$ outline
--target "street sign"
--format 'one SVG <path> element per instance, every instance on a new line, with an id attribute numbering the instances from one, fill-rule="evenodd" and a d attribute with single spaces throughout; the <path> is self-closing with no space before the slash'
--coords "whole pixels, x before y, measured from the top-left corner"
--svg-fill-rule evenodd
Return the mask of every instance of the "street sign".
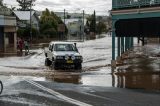
<path id="1" fill-rule="evenodd" d="M 65 25 L 63 24 L 58 24 L 58 32 L 65 32 Z"/>

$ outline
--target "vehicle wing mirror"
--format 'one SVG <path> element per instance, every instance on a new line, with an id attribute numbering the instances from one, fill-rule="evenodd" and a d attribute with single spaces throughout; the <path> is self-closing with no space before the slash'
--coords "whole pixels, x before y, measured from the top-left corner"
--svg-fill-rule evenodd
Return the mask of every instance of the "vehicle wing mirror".
<path id="1" fill-rule="evenodd" d="M 77 48 L 77 43 L 74 43 L 76 51 L 79 52 Z"/>

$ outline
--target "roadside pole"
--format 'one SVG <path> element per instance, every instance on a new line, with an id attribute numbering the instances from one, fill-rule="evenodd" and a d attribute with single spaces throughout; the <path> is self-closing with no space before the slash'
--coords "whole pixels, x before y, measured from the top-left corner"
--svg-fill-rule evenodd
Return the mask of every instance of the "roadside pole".
<path id="1" fill-rule="evenodd" d="M 83 11 L 83 43 L 84 41 L 84 9 Z"/>
<path id="2" fill-rule="evenodd" d="M 64 31 L 62 39 L 64 40 L 65 36 L 66 29 L 65 26 L 65 8 L 64 10 Z"/>
<path id="3" fill-rule="evenodd" d="M 30 2 L 30 37 L 32 41 L 32 10 L 31 12 L 32 6 L 32 0 Z"/>

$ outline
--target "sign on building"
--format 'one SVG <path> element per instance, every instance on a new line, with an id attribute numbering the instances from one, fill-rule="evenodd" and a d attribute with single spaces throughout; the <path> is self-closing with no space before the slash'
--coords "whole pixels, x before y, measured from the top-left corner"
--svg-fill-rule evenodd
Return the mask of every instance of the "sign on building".
<path id="1" fill-rule="evenodd" d="M 65 25 L 63 24 L 58 24 L 58 32 L 65 32 Z"/>

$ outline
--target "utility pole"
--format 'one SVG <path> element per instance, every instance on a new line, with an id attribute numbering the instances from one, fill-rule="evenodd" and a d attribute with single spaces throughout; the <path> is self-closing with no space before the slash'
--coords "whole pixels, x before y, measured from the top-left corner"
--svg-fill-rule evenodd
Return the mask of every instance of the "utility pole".
<path id="1" fill-rule="evenodd" d="M 64 33 L 62 39 L 65 38 L 65 34 L 66 30 L 65 25 L 65 8 L 64 10 Z"/>
<path id="2" fill-rule="evenodd" d="M 96 13 L 94 9 L 94 35 L 96 32 Z"/>
<path id="3" fill-rule="evenodd" d="M 84 41 L 84 9 L 83 11 L 83 43 Z"/>
<path id="4" fill-rule="evenodd" d="M 32 41 L 32 9 L 31 11 L 32 7 L 32 0 L 30 2 L 30 35 Z"/>

